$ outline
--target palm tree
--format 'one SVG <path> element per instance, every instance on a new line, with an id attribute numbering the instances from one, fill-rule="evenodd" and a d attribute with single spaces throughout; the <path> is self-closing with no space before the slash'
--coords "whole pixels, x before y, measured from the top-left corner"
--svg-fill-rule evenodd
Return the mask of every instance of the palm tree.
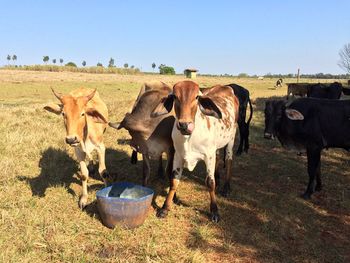
<path id="1" fill-rule="evenodd" d="M 154 62 L 152 64 L 153 72 L 156 67 L 156 65 Z"/>
<path id="2" fill-rule="evenodd" d="M 7 57 L 8 63 L 8 65 L 11 59 L 11 56 L 9 54 Z"/>
<path id="3" fill-rule="evenodd" d="M 127 64 L 129 63 L 125 63 L 124 66 L 124 68 L 128 68 L 129 65 Z"/>
<path id="4" fill-rule="evenodd" d="M 49 60 L 49 56 L 45 56 L 43 57 L 43 61 L 46 65 Z"/>
<path id="5" fill-rule="evenodd" d="M 86 63 L 85 59 L 82 63 L 83 67 L 87 66 L 86 65 Z"/>
<path id="6" fill-rule="evenodd" d="M 16 60 L 17 60 L 17 56 L 14 54 L 12 57 L 13 62 L 14 60 L 14 65 Z"/>
<path id="7" fill-rule="evenodd" d="M 56 64 L 56 59 L 54 59 L 52 60 L 53 64 Z"/>
<path id="8" fill-rule="evenodd" d="M 59 59 L 61 66 L 64 61 L 61 57 L 60 60 Z"/>

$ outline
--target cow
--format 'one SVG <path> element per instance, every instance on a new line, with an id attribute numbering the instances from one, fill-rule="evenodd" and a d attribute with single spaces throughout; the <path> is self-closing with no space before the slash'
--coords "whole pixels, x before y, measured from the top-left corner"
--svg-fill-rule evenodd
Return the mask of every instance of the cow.
<path id="1" fill-rule="evenodd" d="M 105 146 L 103 142 L 103 135 L 106 129 L 108 121 L 108 110 L 106 105 L 101 99 L 96 89 L 90 89 L 80 88 L 70 92 L 68 95 L 63 95 L 52 90 L 53 93 L 60 102 L 60 104 L 51 104 L 44 107 L 45 110 L 63 116 L 66 132 L 65 142 L 74 148 L 76 156 L 80 166 L 82 185 L 82 194 L 79 200 L 79 206 L 82 210 L 87 204 L 88 198 L 87 183 L 89 176 L 89 172 L 85 160 L 88 156 L 91 160 L 91 154 L 93 150 L 97 151 L 99 162 L 99 166 L 98 171 L 106 186 L 110 179 L 108 172 L 105 165 Z"/>
<path id="2" fill-rule="evenodd" d="M 236 154 L 239 155 L 243 152 L 243 148 L 246 153 L 248 152 L 249 146 L 249 129 L 251 118 L 252 120 L 253 110 L 252 103 L 251 103 L 249 91 L 243 87 L 233 83 L 228 85 L 226 85 L 233 89 L 236 97 L 238 98 L 239 102 L 239 111 L 238 124 L 240 136 L 239 146 L 237 150 Z M 248 119 L 246 123 L 245 119 L 246 121 L 246 116 L 247 106 L 249 102 L 250 112 L 250 114 Z"/>
<path id="3" fill-rule="evenodd" d="M 283 85 L 283 79 L 281 78 L 277 80 L 276 83 L 275 87 L 278 88 L 278 87 L 282 87 Z"/>
<path id="4" fill-rule="evenodd" d="M 309 83 L 288 83 L 287 86 L 287 98 L 288 100 L 290 95 L 294 96 L 298 96 L 305 97 L 307 96 L 308 88 L 308 86 L 311 84 Z"/>
<path id="5" fill-rule="evenodd" d="M 167 158 L 166 175 L 170 178 L 172 170 L 172 166 L 174 155 L 174 149 L 171 134 L 175 118 L 172 113 L 171 113 L 154 118 L 151 116 L 154 109 L 160 102 L 163 97 L 171 93 L 172 89 L 164 83 L 159 81 L 144 83 L 135 102 L 131 113 L 127 113 L 119 125 L 116 123 L 109 123 L 110 126 L 116 129 L 124 128 L 128 131 L 131 137 L 130 145 L 134 149 L 132 155 L 132 163 L 137 162 L 137 152 L 141 153 L 143 157 L 143 185 L 147 186 L 150 175 L 150 159 L 159 159 L 158 175 L 163 175 L 162 156 L 164 152 L 167 154 Z"/>
<path id="6" fill-rule="evenodd" d="M 307 97 L 317 98 L 324 99 L 339 99 L 342 93 L 343 88 L 341 83 L 337 82 L 333 82 L 335 83 L 327 84 L 320 84 L 322 83 L 315 84 L 311 84 L 308 86 Z"/>
<path id="7" fill-rule="evenodd" d="M 305 199 L 310 199 L 313 192 L 322 190 L 321 173 L 320 169 L 321 165 L 320 157 L 322 149 L 327 148 L 341 148 L 350 151 L 350 100 L 337 100 L 306 98 L 298 98 L 288 105 L 286 105 L 286 101 L 280 100 L 267 101 L 265 107 L 265 123 L 264 138 L 271 139 L 277 137 L 283 147 L 288 148 L 295 148 L 300 151 L 306 149 L 307 155 L 309 182 L 305 192 L 301 195 Z M 316 185 L 314 183 L 316 177 Z"/>
<path id="8" fill-rule="evenodd" d="M 171 202 L 178 186 L 184 168 L 192 171 L 199 160 L 205 160 L 207 177 L 205 181 L 209 191 L 210 197 L 210 209 L 212 221 L 218 222 L 220 218 L 216 201 L 215 188 L 216 151 L 226 146 L 226 172 L 224 190 L 229 192 L 232 164 L 233 148 L 235 136 L 235 132 L 237 125 L 239 102 L 231 87 L 225 86 L 215 86 L 207 91 L 203 94 L 200 92 L 198 84 L 192 81 L 180 81 L 173 86 L 173 93 L 163 98 L 153 112 L 154 117 L 169 113 L 174 106 L 176 119 L 172 131 L 172 135 L 175 151 L 170 187 L 169 192 L 162 208 L 157 211 L 157 217 L 166 217 L 171 207 Z"/>

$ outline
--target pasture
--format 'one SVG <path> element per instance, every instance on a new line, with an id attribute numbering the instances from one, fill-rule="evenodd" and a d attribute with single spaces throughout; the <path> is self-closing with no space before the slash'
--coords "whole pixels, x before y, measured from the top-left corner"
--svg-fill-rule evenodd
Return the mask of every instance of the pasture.
<path id="1" fill-rule="evenodd" d="M 133 103 L 143 82 L 147 80 L 158 79 L 171 85 L 184 78 L 180 76 L 141 75 L 104 75 L 64 72 L 40 72 L 0 70 L 0 168 L 2 172 L 0 178 L 0 262 L 334 262 L 350 262 L 350 163 L 349 154 L 341 150 L 325 150 L 322 156 L 322 176 L 324 187 L 322 192 L 314 194 L 311 201 L 305 201 L 298 197 L 305 189 L 308 178 L 306 168 L 306 157 L 282 149 L 277 141 L 263 140 L 264 118 L 264 101 L 273 95 L 278 97 L 286 95 L 286 84 L 280 89 L 273 89 L 276 79 L 259 80 L 255 79 L 216 77 L 199 77 L 195 80 L 202 86 L 236 83 L 249 88 L 255 112 L 251 124 L 250 153 L 234 158 L 232 190 L 228 198 L 218 197 L 218 204 L 222 220 L 216 225 L 208 219 L 209 197 L 204 181 L 205 177 L 203 165 L 199 165 L 192 174 L 186 171 L 177 192 L 182 205 L 175 205 L 166 219 L 158 219 L 155 214 L 156 205 L 162 206 L 167 192 L 168 180 L 156 177 L 156 169 L 152 170 L 150 185 L 155 191 L 155 204 L 144 224 L 135 230 L 126 230 L 118 227 L 112 230 L 102 225 L 96 208 L 95 193 L 104 185 L 98 176 L 92 176 L 89 181 L 89 206 L 82 212 L 78 207 L 78 199 L 81 192 L 80 180 L 77 175 L 78 168 L 73 151 L 64 141 L 65 132 L 62 117 L 51 114 L 42 109 L 45 104 L 57 101 L 51 92 L 50 86 L 63 93 L 79 87 L 97 88 L 109 109 L 110 121 L 120 121 Z M 135 165 L 130 164 L 131 149 L 128 145 L 129 134 L 124 130 L 118 131 L 108 128 L 105 135 L 106 164 L 115 181 L 142 182 L 142 161 Z"/>

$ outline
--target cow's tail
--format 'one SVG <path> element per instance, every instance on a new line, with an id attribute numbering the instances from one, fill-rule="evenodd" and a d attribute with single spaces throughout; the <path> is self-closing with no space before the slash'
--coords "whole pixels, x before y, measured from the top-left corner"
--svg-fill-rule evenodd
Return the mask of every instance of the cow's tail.
<path id="1" fill-rule="evenodd" d="M 250 98 L 251 97 L 248 97 L 248 101 L 250 108 L 250 115 L 247 122 L 247 125 L 249 125 L 252 118 L 253 113 L 253 109 L 252 104 Z"/>

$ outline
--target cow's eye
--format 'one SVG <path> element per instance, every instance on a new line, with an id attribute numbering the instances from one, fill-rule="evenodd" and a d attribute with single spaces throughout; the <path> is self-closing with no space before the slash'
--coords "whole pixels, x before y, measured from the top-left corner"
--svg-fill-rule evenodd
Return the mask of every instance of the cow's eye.
<path id="1" fill-rule="evenodd" d="M 196 98 L 197 101 L 199 99 L 199 95 L 197 95 Z"/>
<path id="2" fill-rule="evenodd" d="M 85 116 L 85 115 L 84 111 L 82 114 L 81 112 L 81 116 Z"/>
<path id="3" fill-rule="evenodd" d="M 63 112 L 62 111 L 62 116 L 65 117 L 65 113 Z"/>

